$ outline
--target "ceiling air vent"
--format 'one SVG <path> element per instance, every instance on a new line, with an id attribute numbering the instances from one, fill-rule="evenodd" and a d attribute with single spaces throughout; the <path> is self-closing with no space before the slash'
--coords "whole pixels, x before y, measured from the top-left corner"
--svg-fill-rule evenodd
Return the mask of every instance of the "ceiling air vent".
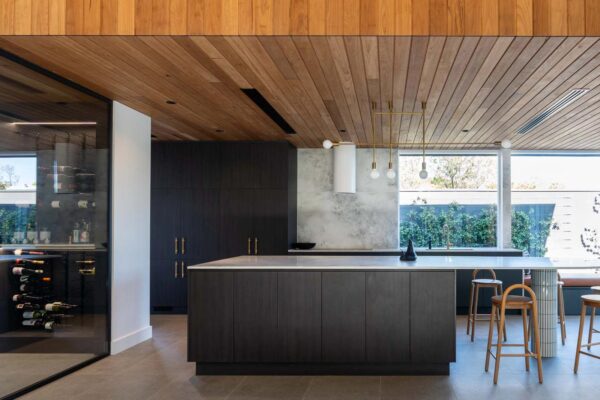
<path id="1" fill-rule="evenodd" d="M 250 89 L 241 89 L 255 104 L 287 134 L 295 134 L 295 131 L 287 122 L 273 107 L 262 95 L 258 90 L 252 88 Z"/>
<path id="2" fill-rule="evenodd" d="M 569 91 L 563 96 L 551 104 L 545 109 L 532 118 L 517 130 L 517 133 L 522 134 L 527 133 L 564 108 L 582 96 L 591 89 L 573 89 Z"/>

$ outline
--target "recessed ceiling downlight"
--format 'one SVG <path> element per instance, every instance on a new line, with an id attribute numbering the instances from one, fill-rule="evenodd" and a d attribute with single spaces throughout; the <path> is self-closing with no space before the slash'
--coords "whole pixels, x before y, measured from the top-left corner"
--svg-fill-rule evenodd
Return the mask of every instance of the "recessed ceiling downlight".
<path id="1" fill-rule="evenodd" d="M 517 133 L 524 134 L 529 132 L 541 124 L 553 115 L 569 105 L 582 96 L 591 90 L 583 87 L 578 89 L 573 89 L 568 92 L 532 118 L 517 130 Z"/>

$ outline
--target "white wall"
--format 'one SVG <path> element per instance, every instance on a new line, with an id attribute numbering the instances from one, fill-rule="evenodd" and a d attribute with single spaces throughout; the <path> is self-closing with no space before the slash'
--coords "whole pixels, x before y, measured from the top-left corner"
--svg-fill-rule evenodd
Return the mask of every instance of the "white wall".
<path id="1" fill-rule="evenodd" d="M 111 353 L 115 354 L 152 337 L 152 328 L 150 324 L 150 191 L 151 143 L 151 118 L 117 102 L 113 102 L 112 191 L 112 260 L 111 297 Z"/>

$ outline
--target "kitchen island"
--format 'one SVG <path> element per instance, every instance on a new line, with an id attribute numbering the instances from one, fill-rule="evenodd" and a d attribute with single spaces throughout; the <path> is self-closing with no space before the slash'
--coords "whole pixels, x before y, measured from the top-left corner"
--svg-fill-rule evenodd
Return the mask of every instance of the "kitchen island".
<path id="1" fill-rule="evenodd" d="M 391 256 L 290 256 L 242 256 L 189 267 L 189 335 L 188 360 L 196 363 L 197 374 L 337 374 L 447 374 L 456 356 L 455 299 L 455 271 L 464 269 L 487 268 L 498 270 L 532 270 L 532 286 L 537 293 L 542 329 L 542 351 L 545 356 L 554 356 L 556 351 L 556 268 L 600 268 L 600 260 L 554 260 L 546 258 L 514 257 L 423 256 L 412 262 L 405 262 Z"/>

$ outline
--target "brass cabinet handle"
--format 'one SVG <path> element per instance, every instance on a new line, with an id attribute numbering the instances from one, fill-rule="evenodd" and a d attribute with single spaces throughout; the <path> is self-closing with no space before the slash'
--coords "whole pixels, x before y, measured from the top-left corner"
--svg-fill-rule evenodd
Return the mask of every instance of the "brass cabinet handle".
<path id="1" fill-rule="evenodd" d="M 258 253 L 258 238 L 256 237 L 255 236 L 254 252 L 255 255 L 259 254 Z"/>
<path id="2" fill-rule="evenodd" d="M 251 253 L 251 239 L 252 238 L 248 237 L 247 242 L 247 254 L 250 255 Z"/>
<path id="3" fill-rule="evenodd" d="M 177 278 L 178 278 L 178 263 L 176 260 L 174 263 L 174 277 Z"/>
<path id="4" fill-rule="evenodd" d="M 178 239 L 179 238 L 175 237 L 174 242 L 174 254 L 177 255 L 178 253 Z"/>
<path id="5" fill-rule="evenodd" d="M 181 276 L 179 277 L 184 278 L 185 276 L 185 262 L 183 261 L 181 261 Z"/>
<path id="6" fill-rule="evenodd" d="M 182 237 L 181 242 L 182 242 L 181 245 L 181 254 L 184 255 L 185 255 L 185 237 Z"/>

